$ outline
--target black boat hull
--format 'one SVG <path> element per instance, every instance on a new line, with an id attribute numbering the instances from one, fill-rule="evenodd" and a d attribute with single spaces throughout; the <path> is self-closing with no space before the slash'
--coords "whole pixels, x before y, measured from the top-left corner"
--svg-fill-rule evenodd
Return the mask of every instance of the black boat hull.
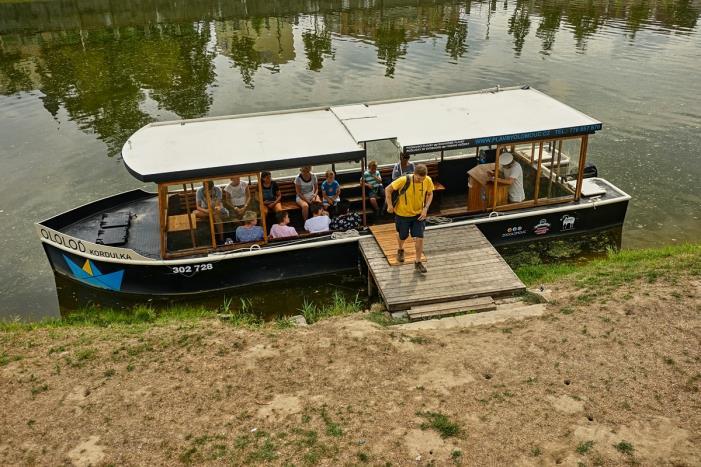
<path id="1" fill-rule="evenodd" d="M 153 266 L 147 261 L 103 261 L 69 248 L 60 248 L 51 243 L 42 242 L 54 272 L 88 287 L 95 287 L 111 293 L 124 294 L 178 296 L 307 277 L 351 270 L 359 267 L 360 257 L 357 241 L 342 240 L 304 244 L 297 247 L 277 247 L 263 252 L 224 257 L 206 257 L 177 261 L 154 261 Z M 489 218 L 474 219 L 474 223 L 493 245 L 498 246 L 576 235 L 584 235 L 622 226 L 629 199 L 624 199 L 595 206 L 590 203 L 564 207 L 560 206 Z M 430 227 L 426 235 L 430 237 Z"/>

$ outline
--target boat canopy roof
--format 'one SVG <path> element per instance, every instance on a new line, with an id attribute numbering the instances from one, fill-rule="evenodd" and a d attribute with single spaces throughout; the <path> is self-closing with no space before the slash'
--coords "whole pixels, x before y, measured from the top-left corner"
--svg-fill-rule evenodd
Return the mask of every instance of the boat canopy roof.
<path id="1" fill-rule="evenodd" d="M 525 86 L 520 88 L 494 89 L 476 92 L 328 107 L 156 123 L 149 124 L 134 133 L 125 144 L 122 153 L 125 164 L 131 173 L 141 181 L 166 182 L 192 178 L 225 176 L 233 173 L 280 169 L 358 160 L 366 155 L 362 143 L 387 139 L 394 139 L 404 153 L 416 153 L 521 142 L 594 133 L 602 127 L 600 122 L 534 89 Z"/>

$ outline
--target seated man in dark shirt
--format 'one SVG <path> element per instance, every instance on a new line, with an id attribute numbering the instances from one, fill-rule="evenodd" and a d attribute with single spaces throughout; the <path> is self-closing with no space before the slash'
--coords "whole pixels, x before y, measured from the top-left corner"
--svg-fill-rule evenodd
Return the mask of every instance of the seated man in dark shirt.
<path id="1" fill-rule="evenodd" d="M 349 213 L 349 203 L 343 199 L 338 206 L 338 216 L 331 220 L 330 226 L 330 230 L 335 231 L 344 231 L 352 229 L 358 229 L 361 223 L 361 216 L 357 213 Z"/>

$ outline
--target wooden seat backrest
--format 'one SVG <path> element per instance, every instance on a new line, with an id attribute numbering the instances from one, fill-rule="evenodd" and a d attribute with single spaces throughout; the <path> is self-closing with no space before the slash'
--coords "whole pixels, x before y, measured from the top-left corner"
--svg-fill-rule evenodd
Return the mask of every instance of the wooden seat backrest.
<path id="1" fill-rule="evenodd" d="M 427 166 L 427 173 L 430 178 L 435 182 L 438 178 L 439 174 L 439 170 L 438 163 L 434 163 L 430 164 L 426 164 Z"/>

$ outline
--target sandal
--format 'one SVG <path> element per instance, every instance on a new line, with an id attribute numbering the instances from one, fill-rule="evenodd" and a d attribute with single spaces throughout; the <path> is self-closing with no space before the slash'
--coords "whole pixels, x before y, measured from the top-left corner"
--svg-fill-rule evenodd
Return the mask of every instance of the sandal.
<path id="1" fill-rule="evenodd" d="M 427 273 L 427 269 L 426 268 L 422 263 L 423 262 L 415 262 L 415 270 L 423 274 L 425 274 Z"/>
<path id="2" fill-rule="evenodd" d="M 403 263 L 405 258 L 404 255 L 404 250 L 402 249 L 398 249 L 397 252 L 397 258 L 398 262 Z"/>

